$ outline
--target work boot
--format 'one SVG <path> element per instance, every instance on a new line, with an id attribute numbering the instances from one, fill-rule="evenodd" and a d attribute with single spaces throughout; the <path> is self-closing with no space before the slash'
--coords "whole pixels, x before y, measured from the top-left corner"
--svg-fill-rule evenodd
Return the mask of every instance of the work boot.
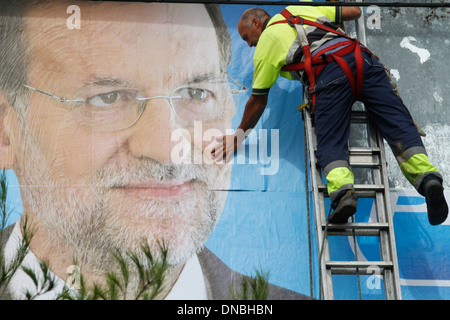
<path id="1" fill-rule="evenodd" d="M 344 191 L 332 202 L 331 207 L 334 209 L 332 213 L 329 218 L 329 223 L 346 223 L 351 216 L 355 214 L 357 207 L 357 198 L 354 190 L 350 189 Z"/>
<path id="2" fill-rule="evenodd" d="M 429 174 L 423 180 L 419 189 L 419 193 L 420 193 L 425 197 L 427 206 L 429 224 L 433 225 L 438 225 L 442 223 L 447 219 L 448 213 L 448 207 L 443 191 L 442 180 L 433 174 Z"/>

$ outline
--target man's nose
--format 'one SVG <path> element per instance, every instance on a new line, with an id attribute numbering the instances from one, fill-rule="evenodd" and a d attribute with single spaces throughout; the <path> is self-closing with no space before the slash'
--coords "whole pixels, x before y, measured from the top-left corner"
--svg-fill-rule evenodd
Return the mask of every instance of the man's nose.
<path id="1" fill-rule="evenodd" d="M 171 135 L 175 125 L 175 115 L 172 111 L 167 99 L 156 99 L 147 102 L 146 108 L 140 118 L 134 126 L 130 128 L 131 134 L 128 139 L 129 150 L 132 155 L 136 157 L 146 157 L 165 164 L 171 163 L 171 154 L 173 143 L 171 140 Z"/>

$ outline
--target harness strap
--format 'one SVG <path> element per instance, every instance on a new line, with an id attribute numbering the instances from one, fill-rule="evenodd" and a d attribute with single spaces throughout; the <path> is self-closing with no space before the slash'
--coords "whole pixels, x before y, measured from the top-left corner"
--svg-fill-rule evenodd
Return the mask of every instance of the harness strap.
<path id="1" fill-rule="evenodd" d="M 362 95 L 364 80 L 364 65 L 361 47 L 360 48 L 359 42 L 356 46 L 354 53 L 355 60 L 356 64 L 356 91 L 354 91 L 354 93 L 356 92 L 356 97 L 357 101 L 362 99 Z"/>
<path id="2" fill-rule="evenodd" d="M 347 63 L 343 58 L 336 55 L 332 55 L 332 56 L 336 62 L 341 68 L 344 72 L 349 82 L 352 89 L 353 94 L 357 93 L 357 85 L 352 71 Z"/>
<path id="3" fill-rule="evenodd" d="M 325 55 L 326 52 L 337 48 L 342 46 L 343 48 L 334 54 L 341 56 L 346 55 L 354 51 L 354 47 L 350 45 L 354 44 L 354 41 L 351 40 L 335 44 L 315 53 L 312 59 L 312 63 L 316 68 L 316 69 L 334 60 L 330 55 Z M 282 71 L 294 71 L 304 69 L 305 61 L 295 62 L 284 66 Z M 316 72 L 316 76 L 320 73 Z"/>
<path id="4" fill-rule="evenodd" d="M 303 46 L 305 60 L 304 61 L 304 69 L 307 75 L 309 83 L 309 89 L 308 87 L 309 92 L 312 96 L 312 102 L 314 106 L 315 104 L 315 87 L 316 83 L 315 80 L 315 76 L 313 67 L 311 54 L 310 49 L 308 44 L 307 46 Z"/>
<path id="5" fill-rule="evenodd" d="M 292 15 L 287 9 L 282 9 L 281 14 L 288 20 L 275 22 L 275 23 L 286 22 L 290 25 L 297 24 L 305 24 L 314 26 L 332 33 L 338 34 L 349 39 L 353 39 L 347 35 L 332 28 L 326 26 L 320 23 L 302 18 L 302 17 Z"/>
<path id="6" fill-rule="evenodd" d="M 286 20 L 275 21 L 266 27 L 281 23 L 287 23 L 292 27 L 296 28 L 302 47 L 304 61 L 292 63 L 283 67 L 282 71 L 299 71 L 304 70 L 307 76 L 309 86 L 308 91 L 312 98 L 313 109 L 315 106 L 315 87 L 316 83 L 315 79 L 320 73 L 326 64 L 335 60 L 344 72 L 349 82 L 352 89 L 354 101 L 361 99 L 363 86 L 363 77 L 364 67 L 362 55 L 362 51 L 372 52 L 363 46 L 356 40 L 343 33 L 319 23 L 305 19 L 301 17 L 292 15 L 286 8 L 280 12 Z M 305 24 L 310 25 L 335 34 L 339 35 L 348 39 L 348 41 L 344 41 L 328 47 L 319 51 L 312 58 L 309 44 L 305 30 L 303 26 Z M 346 61 L 341 57 L 354 52 L 356 65 L 356 78 Z M 339 47 L 343 48 L 331 54 L 326 53 Z"/>

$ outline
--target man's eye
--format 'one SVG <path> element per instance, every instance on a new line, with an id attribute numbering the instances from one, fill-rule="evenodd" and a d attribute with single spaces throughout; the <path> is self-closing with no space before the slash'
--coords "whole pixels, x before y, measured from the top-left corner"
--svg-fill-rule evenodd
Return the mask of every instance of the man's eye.
<path id="1" fill-rule="evenodd" d="M 206 90 L 197 88 L 188 88 L 187 91 L 189 98 L 196 100 L 202 100 L 206 99 L 210 97 L 210 93 Z"/>
<path id="2" fill-rule="evenodd" d="M 114 91 L 112 92 L 104 93 L 96 95 L 87 99 L 87 102 L 92 105 L 100 107 L 104 106 L 108 106 L 115 103 L 122 98 L 122 94 L 118 91 Z"/>
<path id="3" fill-rule="evenodd" d="M 176 90 L 173 94 L 174 97 L 179 99 L 180 98 L 185 100 L 185 102 L 205 103 L 211 100 L 211 99 L 215 99 L 216 97 L 213 91 L 197 87 L 184 87 Z"/>

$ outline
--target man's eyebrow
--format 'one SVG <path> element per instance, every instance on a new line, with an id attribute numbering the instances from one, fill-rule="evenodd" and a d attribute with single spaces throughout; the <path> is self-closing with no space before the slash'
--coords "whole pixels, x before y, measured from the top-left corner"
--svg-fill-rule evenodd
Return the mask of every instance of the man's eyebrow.
<path id="1" fill-rule="evenodd" d="M 93 87 L 97 86 L 102 87 L 100 86 L 107 87 L 123 87 L 134 88 L 136 87 L 136 83 L 132 81 L 122 80 L 124 79 L 107 77 L 105 78 L 97 78 L 93 80 L 87 81 L 84 83 L 84 87 Z M 194 84 L 199 83 L 206 82 L 214 80 L 223 80 L 225 73 L 221 73 L 219 74 L 206 74 L 191 76 L 187 77 L 182 83 L 186 85 Z"/>
<path id="2" fill-rule="evenodd" d="M 133 82 L 131 82 L 120 79 L 115 78 L 111 78 L 107 77 L 109 78 L 98 78 L 94 80 L 86 82 L 85 81 L 85 86 L 101 86 L 120 87 L 132 87 L 136 84 Z"/>
<path id="3" fill-rule="evenodd" d="M 185 83 L 189 84 L 193 84 L 198 83 L 205 82 L 213 80 L 220 80 L 224 78 L 225 73 L 222 73 L 218 74 L 209 74 L 199 75 L 188 78 L 186 82 Z"/>

